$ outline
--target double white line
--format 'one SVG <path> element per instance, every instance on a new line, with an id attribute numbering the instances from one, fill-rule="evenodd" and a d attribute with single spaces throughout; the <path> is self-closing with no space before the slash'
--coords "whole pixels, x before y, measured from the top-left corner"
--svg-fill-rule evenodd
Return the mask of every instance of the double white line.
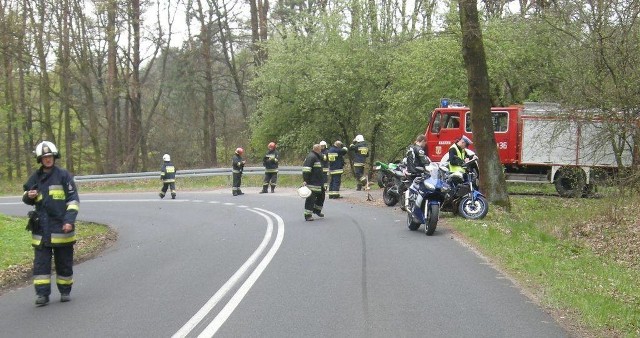
<path id="1" fill-rule="evenodd" d="M 185 337 L 207 316 L 226 294 L 236 286 L 260 257 L 271 241 L 273 233 L 274 224 L 272 219 L 269 215 L 276 219 L 278 226 L 276 238 L 273 244 L 267 253 L 224 307 L 197 337 L 212 337 L 220 328 L 232 313 L 242 300 L 266 268 L 278 250 L 283 240 L 284 234 L 284 221 L 280 216 L 270 211 L 259 208 L 248 208 L 246 209 L 263 217 L 267 220 L 267 229 L 264 237 L 260 245 L 249 258 L 234 274 L 204 305 L 199 311 L 172 336 L 174 338 Z"/>

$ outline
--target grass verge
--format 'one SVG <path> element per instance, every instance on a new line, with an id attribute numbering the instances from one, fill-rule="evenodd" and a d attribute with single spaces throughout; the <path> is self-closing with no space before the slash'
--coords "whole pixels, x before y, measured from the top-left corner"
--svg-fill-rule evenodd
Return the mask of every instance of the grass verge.
<path id="1" fill-rule="evenodd" d="M 31 276 L 33 253 L 30 234 L 24 229 L 27 222 L 26 217 L 11 217 L 0 214 L 0 251 L 2 255 L 0 259 L 0 294 L 14 287 L 27 283 Z M 75 246 L 74 260 L 76 264 L 91 258 L 113 243 L 117 238 L 117 234 L 107 226 L 79 221 L 76 225 L 76 233 L 78 240 Z"/>
<path id="2" fill-rule="evenodd" d="M 468 221 L 458 217 L 449 219 L 449 223 L 471 243 L 533 294 L 542 306 L 571 318 L 573 328 L 587 328 L 589 335 L 635 337 L 640 336 L 640 268 L 637 261 L 631 261 L 626 248 L 637 247 L 640 243 L 638 233 L 638 219 L 613 222 L 611 206 L 617 203 L 610 196 L 599 199 L 563 199 L 555 197 L 534 197 L 512 196 L 512 213 L 506 213 L 494 208 L 485 219 L 478 221 Z M 607 238 L 607 245 L 603 245 L 603 240 L 598 241 L 593 238 Z M 616 246 L 617 249 L 603 250 L 603 246 Z M 590 229 L 591 233 L 585 233 L 585 224 Z M 628 211 L 623 209 L 612 213 L 624 213 Z M 637 197 L 633 203 L 640 205 Z"/>

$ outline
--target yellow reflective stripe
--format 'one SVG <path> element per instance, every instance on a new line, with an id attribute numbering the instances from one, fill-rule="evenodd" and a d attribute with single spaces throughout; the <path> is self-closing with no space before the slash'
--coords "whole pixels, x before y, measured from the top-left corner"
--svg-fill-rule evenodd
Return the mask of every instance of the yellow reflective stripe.
<path id="1" fill-rule="evenodd" d="M 307 166 L 303 166 L 305 167 L 302 167 L 302 171 L 305 172 L 311 172 L 311 170 L 312 168 Z"/>
<path id="2" fill-rule="evenodd" d="M 313 165 L 313 167 L 322 167 L 322 164 L 319 162 L 315 162 Z"/>
<path id="3" fill-rule="evenodd" d="M 71 285 L 73 284 L 73 280 L 72 276 L 67 276 L 69 277 L 63 276 L 56 276 L 56 284 L 65 285 Z"/>
<path id="4" fill-rule="evenodd" d="M 343 174 L 343 170 L 341 169 L 337 170 L 330 170 L 330 174 L 333 175 L 339 174 Z"/>
<path id="5" fill-rule="evenodd" d="M 36 198 L 35 200 L 36 202 L 40 202 L 43 198 L 42 194 L 39 193 Z"/>
<path id="6" fill-rule="evenodd" d="M 31 242 L 33 246 L 39 246 L 42 240 L 42 236 L 40 235 L 32 234 L 32 240 Z"/>
<path id="7" fill-rule="evenodd" d="M 49 195 L 55 200 L 64 200 L 65 198 L 65 194 L 63 189 L 61 185 L 51 185 L 49 188 Z"/>
<path id="8" fill-rule="evenodd" d="M 364 167 L 365 164 L 363 163 L 354 163 L 354 167 Z"/>
<path id="9" fill-rule="evenodd" d="M 175 167 L 171 166 L 167 166 L 169 167 L 166 167 L 166 172 L 169 173 L 174 173 L 175 171 Z"/>
<path id="10" fill-rule="evenodd" d="M 163 183 L 174 183 L 175 181 L 175 179 L 163 179 Z"/>
<path id="11" fill-rule="evenodd" d="M 51 236 L 51 243 L 54 244 L 61 244 L 70 243 L 76 241 L 75 233 L 73 230 L 72 232 L 66 233 L 60 234 L 62 233 L 52 233 Z"/>
<path id="12" fill-rule="evenodd" d="M 77 202 L 73 201 L 74 202 L 69 202 L 67 205 L 67 211 L 72 210 L 79 211 L 79 204 Z"/>
<path id="13" fill-rule="evenodd" d="M 36 285 L 44 285 L 51 284 L 50 275 L 37 275 L 33 277 L 33 283 Z"/>
<path id="14" fill-rule="evenodd" d="M 265 172 L 268 173 L 277 173 L 278 171 L 278 169 L 266 169 Z"/>

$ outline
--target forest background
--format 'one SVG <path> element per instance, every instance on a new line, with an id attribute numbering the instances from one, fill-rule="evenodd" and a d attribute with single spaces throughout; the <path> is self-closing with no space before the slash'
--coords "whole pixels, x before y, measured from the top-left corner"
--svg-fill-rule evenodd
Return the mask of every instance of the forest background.
<path id="1" fill-rule="evenodd" d="M 62 154 L 63 166 L 78 175 L 159 170 L 162 154 L 169 153 L 178 168 L 228 167 L 235 147 L 244 147 L 250 163 L 259 166 L 269 141 L 277 142 L 285 164 L 299 165 L 313 143 L 340 140 L 348 144 L 359 133 L 370 143 L 370 161 L 399 159 L 416 135 L 424 132 L 430 112 L 443 97 L 464 101 L 467 96 L 467 79 L 461 52 L 460 20 L 456 1 L 416 0 L 341 0 L 335 1 L 247 0 L 0 0 L 0 177 L 21 179 L 34 169 L 33 148 L 41 139 L 56 142 Z M 632 121 L 617 129 L 621 140 L 640 139 L 636 120 L 640 109 L 640 48 L 639 1 L 527 0 L 485 0 L 478 3 L 490 77 L 491 104 L 497 106 L 533 101 L 556 102 L 602 115 Z"/>

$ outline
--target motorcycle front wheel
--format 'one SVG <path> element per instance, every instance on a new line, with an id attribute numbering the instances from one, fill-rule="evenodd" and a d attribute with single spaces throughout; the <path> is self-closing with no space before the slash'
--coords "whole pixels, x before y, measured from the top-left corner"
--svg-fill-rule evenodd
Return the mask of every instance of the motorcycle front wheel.
<path id="1" fill-rule="evenodd" d="M 428 211 L 426 219 L 425 229 L 425 233 L 427 236 L 431 236 L 435 232 L 437 225 L 437 224 L 439 217 L 439 212 L 440 208 L 439 204 L 431 204 L 429 205 L 428 206 Z"/>
<path id="2" fill-rule="evenodd" d="M 383 192 L 383 200 L 386 206 L 393 206 L 397 204 L 398 202 L 398 198 L 394 196 L 389 192 L 390 188 L 391 187 L 385 186 Z"/>
<path id="3" fill-rule="evenodd" d="M 461 216 L 467 219 L 475 220 L 484 218 L 487 215 L 489 207 L 488 201 L 482 196 L 477 196 L 474 202 L 471 196 L 467 195 L 460 200 L 458 207 L 458 211 Z"/>

